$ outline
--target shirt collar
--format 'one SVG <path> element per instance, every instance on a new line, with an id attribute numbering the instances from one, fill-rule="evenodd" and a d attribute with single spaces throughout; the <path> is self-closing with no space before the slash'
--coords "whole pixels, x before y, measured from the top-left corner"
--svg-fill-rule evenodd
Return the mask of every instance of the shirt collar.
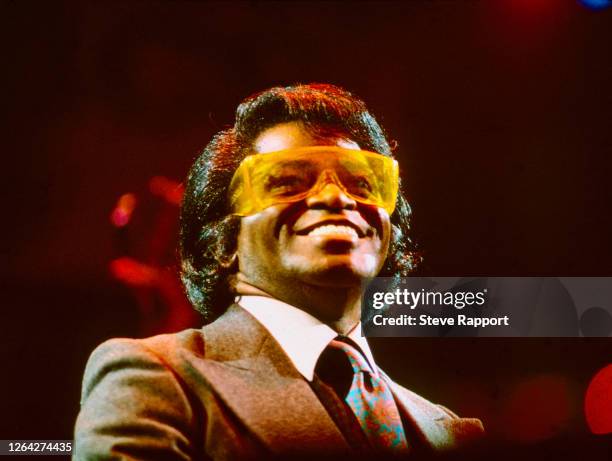
<path id="1" fill-rule="evenodd" d="M 338 334 L 334 330 L 306 312 L 293 306 L 276 299 L 263 296 L 245 295 L 236 297 L 235 301 L 257 319 L 279 344 L 299 372 L 309 381 L 313 380 L 315 366 L 322 352 L 327 346 Z M 376 374 L 379 374 L 366 338 L 361 335 L 361 322 L 348 335 L 360 348 Z"/>

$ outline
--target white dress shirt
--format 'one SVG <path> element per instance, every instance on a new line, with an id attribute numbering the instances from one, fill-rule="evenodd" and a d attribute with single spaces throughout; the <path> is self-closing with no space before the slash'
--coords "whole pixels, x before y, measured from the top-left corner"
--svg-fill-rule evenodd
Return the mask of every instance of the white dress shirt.
<path id="1" fill-rule="evenodd" d="M 338 334 L 330 327 L 306 312 L 293 306 L 273 298 L 262 296 L 245 295 L 236 297 L 235 301 L 257 319 L 279 344 L 301 375 L 309 381 L 313 380 L 315 366 L 321 354 L 327 346 Z M 361 335 L 361 323 L 359 323 L 347 336 L 358 345 L 376 374 L 379 374 L 366 338 Z"/>

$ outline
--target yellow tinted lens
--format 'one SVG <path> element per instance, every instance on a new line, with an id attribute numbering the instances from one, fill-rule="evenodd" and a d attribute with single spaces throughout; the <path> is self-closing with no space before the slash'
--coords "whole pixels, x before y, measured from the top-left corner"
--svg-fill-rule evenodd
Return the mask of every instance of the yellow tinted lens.
<path id="1" fill-rule="evenodd" d="M 281 158 L 274 162 L 261 162 L 258 166 L 253 169 L 253 181 L 258 193 L 272 197 L 287 198 L 302 194 L 312 188 L 317 177 L 317 165 L 305 159 Z"/>
<path id="2" fill-rule="evenodd" d="M 358 200 L 360 199 L 375 202 L 379 202 L 381 197 L 381 181 L 382 177 L 376 173 L 377 168 L 373 168 L 363 157 L 354 156 L 353 158 L 345 158 L 340 160 L 336 172 L 341 183 L 346 191 L 353 197 Z"/>
<path id="3" fill-rule="evenodd" d="M 245 216 L 255 213 L 274 204 L 298 201 L 306 197 L 328 182 L 330 177 L 345 192 L 357 201 L 385 208 L 389 214 L 393 212 L 398 189 L 398 170 L 396 161 L 383 155 L 366 151 L 344 149 L 339 147 L 321 146 L 314 146 L 249 156 L 243 161 L 234 176 L 230 185 L 229 198 L 230 206 L 234 214 Z M 333 170 L 332 175 L 322 173 Z"/>

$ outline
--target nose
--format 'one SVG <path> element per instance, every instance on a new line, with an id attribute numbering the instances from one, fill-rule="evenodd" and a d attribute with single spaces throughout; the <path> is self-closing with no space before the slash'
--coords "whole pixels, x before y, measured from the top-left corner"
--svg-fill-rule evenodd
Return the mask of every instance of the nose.
<path id="1" fill-rule="evenodd" d="M 328 182 L 320 189 L 315 193 L 306 198 L 306 203 L 309 208 L 316 209 L 324 209 L 322 208 L 337 210 L 352 210 L 356 209 L 357 205 L 356 201 L 344 192 L 336 183 Z"/>

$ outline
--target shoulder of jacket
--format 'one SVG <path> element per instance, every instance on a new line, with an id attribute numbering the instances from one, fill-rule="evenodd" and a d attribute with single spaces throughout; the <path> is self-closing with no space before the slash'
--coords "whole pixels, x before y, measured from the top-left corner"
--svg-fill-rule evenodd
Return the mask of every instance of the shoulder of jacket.
<path id="1" fill-rule="evenodd" d="M 127 338 L 113 338 L 105 341 L 95 348 L 90 356 L 88 364 L 106 362 L 124 358 L 141 358 L 147 360 L 164 362 L 181 351 L 186 350 L 193 354 L 204 356 L 204 338 L 201 330 L 193 329 L 189 329 L 177 333 L 163 334 L 141 339 Z"/>

